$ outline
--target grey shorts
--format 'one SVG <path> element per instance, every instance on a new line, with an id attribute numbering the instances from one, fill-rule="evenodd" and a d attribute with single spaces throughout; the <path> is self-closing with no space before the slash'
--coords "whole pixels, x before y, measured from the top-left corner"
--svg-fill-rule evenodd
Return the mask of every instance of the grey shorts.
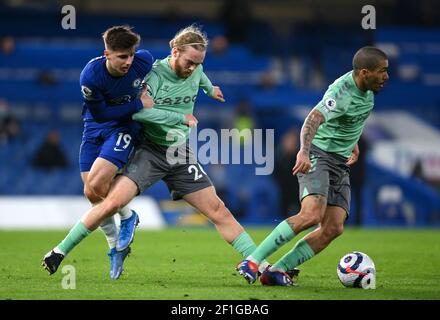
<path id="1" fill-rule="evenodd" d="M 327 204 L 342 207 L 349 215 L 351 194 L 350 181 L 350 170 L 346 163 L 347 159 L 340 155 L 324 151 L 313 145 L 312 145 L 310 153 L 310 159 L 312 163 L 312 166 L 308 174 L 297 173 L 300 189 L 299 197 L 301 202 L 306 196 L 313 194 L 317 194 L 325 196 L 327 199 Z"/>
<path id="2" fill-rule="evenodd" d="M 185 195 L 212 186 L 212 182 L 201 166 L 197 161 L 191 148 L 186 144 L 182 145 L 177 148 L 170 148 L 158 145 L 149 141 L 145 141 L 136 146 L 135 151 L 122 171 L 122 175 L 126 176 L 136 183 L 140 193 L 161 179 L 166 183 L 174 201 L 180 199 Z"/>

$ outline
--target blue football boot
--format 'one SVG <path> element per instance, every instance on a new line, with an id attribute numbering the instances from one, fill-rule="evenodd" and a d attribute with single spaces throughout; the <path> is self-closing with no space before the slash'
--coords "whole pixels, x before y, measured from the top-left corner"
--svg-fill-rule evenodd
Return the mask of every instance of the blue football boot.
<path id="1" fill-rule="evenodd" d="M 286 272 L 276 271 L 271 271 L 267 268 L 262 274 L 260 278 L 260 282 L 264 285 L 273 286 L 298 286 L 291 278 Z"/>
<path id="2" fill-rule="evenodd" d="M 116 248 L 112 248 L 109 252 L 108 255 L 110 258 L 110 278 L 115 280 L 119 278 L 121 275 L 123 271 L 123 265 L 124 261 L 131 251 L 131 247 L 128 247 L 122 251 L 117 251 Z"/>
<path id="3" fill-rule="evenodd" d="M 249 260 L 243 260 L 237 265 L 236 269 L 239 273 L 239 274 L 243 276 L 249 284 L 253 283 L 257 280 L 259 273 L 257 264 Z"/>
<path id="4" fill-rule="evenodd" d="M 137 213 L 133 210 L 131 210 L 132 214 L 130 218 L 121 221 L 120 231 L 118 240 L 116 246 L 116 250 L 118 251 L 122 251 L 126 249 L 133 241 L 136 227 L 139 223 L 139 217 Z"/>

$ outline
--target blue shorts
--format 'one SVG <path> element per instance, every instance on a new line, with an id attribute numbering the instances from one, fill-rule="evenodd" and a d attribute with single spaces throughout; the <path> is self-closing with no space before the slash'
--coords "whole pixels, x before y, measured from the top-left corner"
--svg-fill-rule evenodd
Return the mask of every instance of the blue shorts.
<path id="1" fill-rule="evenodd" d="M 127 162 L 130 155 L 133 150 L 135 141 L 133 134 L 133 130 L 127 126 L 122 127 L 98 128 L 85 128 L 84 131 L 80 148 L 79 159 L 80 172 L 89 172 L 94 162 L 98 157 L 106 159 L 118 167 L 118 169 L 122 168 Z"/>

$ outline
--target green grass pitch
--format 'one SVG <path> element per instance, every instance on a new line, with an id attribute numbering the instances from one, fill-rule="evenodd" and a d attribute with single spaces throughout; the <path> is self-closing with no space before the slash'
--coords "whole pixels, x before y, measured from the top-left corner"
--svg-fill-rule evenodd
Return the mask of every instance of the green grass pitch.
<path id="1" fill-rule="evenodd" d="M 0 270 L 0 299 L 106 299 L 209 300 L 261 299 L 268 300 L 337 300 L 341 299 L 374 300 L 440 299 L 440 230 L 390 229 L 348 229 L 324 251 L 300 267 L 299 287 L 264 287 L 259 283 L 249 285 L 233 270 L 242 257 L 222 240 L 214 228 L 172 228 L 161 231 L 138 231 L 132 247 L 132 254 L 126 261 L 124 274 L 118 281 L 111 281 L 108 276 L 109 266 L 106 241 L 101 231 L 95 232 L 74 249 L 64 261 L 57 273 L 51 276 L 40 266 L 42 256 L 65 236 L 66 231 L 0 231 Z M 355 250 L 362 251 L 373 257 L 377 271 L 377 290 L 350 289 L 342 286 L 336 276 L 337 263 L 344 254 Z M 62 268 L 67 265 L 74 265 L 76 273 L 76 289 L 63 289 L 61 285 L 63 278 Z M 248 232 L 258 243 L 270 232 L 271 228 L 247 228 Z M 306 233 L 302 233 L 272 256 L 268 261 L 273 262 L 292 247 Z"/>

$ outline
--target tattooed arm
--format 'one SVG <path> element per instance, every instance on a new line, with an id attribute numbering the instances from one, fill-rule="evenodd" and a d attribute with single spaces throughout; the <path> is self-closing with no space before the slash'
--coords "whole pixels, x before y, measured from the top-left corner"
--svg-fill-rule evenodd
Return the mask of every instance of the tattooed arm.
<path id="1" fill-rule="evenodd" d="M 313 139 L 319 127 L 325 120 L 323 115 L 317 110 L 313 109 L 306 118 L 301 130 L 300 138 L 301 148 L 297 155 L 296 163 L 292 170 L 293 176 L 299 172 L 306 174 L 310 170 L 311 164 L 309 157 L 310 150 Z"/>
<path id="2" fill-rule="evenodd" d="M 324 121 L 324 117 L 320 112 L 316 110 L 312 110 L 306 118 L 302 128 L 300 138 L 301 148 L 307 156 L 309 154 L 311 145 L 314 137 L 319 127 Z"/>

